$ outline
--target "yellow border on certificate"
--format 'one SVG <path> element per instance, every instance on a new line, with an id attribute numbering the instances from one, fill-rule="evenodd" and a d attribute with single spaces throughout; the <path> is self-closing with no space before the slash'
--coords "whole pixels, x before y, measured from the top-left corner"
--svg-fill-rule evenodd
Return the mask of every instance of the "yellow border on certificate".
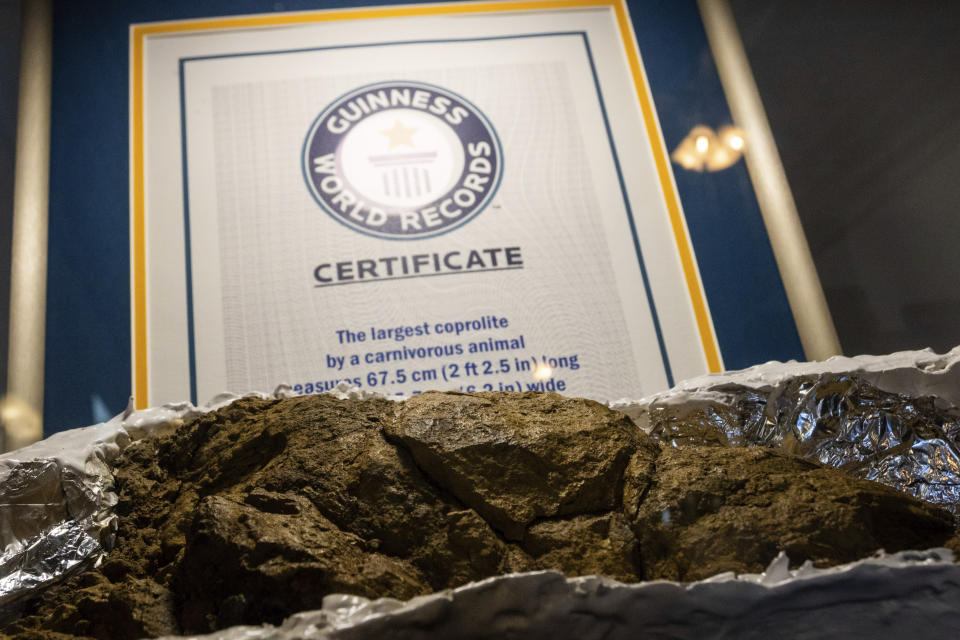
<path id="1" fill-rule="evenodd" d="M 647 134 L 651 142 L 656 167 L 709 371 L 718 372 L 722 370 L 719 350 L 675 185 L 673 181 L 664 141 L 660 133 L 624 0 L 508 0 L 497 2 L 472 2 L 324 10 L 306 13 L 260 15 L 153 23 L 131 26 L 132 102 L 131 134 L 132 146 L 132 208 L 134 347 L 135 376 L 134 383 L 135 406 L 139 409 L 149 406 L 147 378 L 147 349 L 144 143 L 143 134 L 143 44 L 146 36 L 180 32 L 279 26 L 334 21 L 461 14 L 592 8 L 608 8 L 613 10 L 624 46 Z"/>

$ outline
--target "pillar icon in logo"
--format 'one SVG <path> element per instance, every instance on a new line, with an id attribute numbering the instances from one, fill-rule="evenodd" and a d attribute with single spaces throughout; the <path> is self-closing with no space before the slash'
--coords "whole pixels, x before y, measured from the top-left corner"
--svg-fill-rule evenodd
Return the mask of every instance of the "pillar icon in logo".
<path id="1" fill-rule="evenodd" d="M 417 82 L 392 81 L 357 88 L 326 107 L 313 122 L 303 147 L 303 170 L 309 190 L 321 208 L 339 222 L 362 233 L 389 239 L 418 239 L 439 235 L 473 220 L 489 203 L 501 182 L 503 158 L 497 134 L 486 116 L 463 97 L 440 87 Z"/>

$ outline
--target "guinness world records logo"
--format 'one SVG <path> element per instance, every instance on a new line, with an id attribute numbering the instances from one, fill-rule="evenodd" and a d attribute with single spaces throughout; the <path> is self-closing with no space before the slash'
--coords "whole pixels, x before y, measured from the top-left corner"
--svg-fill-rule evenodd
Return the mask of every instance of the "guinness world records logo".
<path id="1" fill-rule="evenodd" d="M 302 163 L 307 186 L 320 207 L 339 222 L 362 233 L 389 239 L 419 239 L 439 235 L 469 222 L 487 206 L 497 190 L 502 176 L 502 150 L 496 132 L 484 114 L 466 99 L 446 89 L 420 82 L 392 81 L 360 87 L 330 103 L 315 119 L 304 142 Z"/>

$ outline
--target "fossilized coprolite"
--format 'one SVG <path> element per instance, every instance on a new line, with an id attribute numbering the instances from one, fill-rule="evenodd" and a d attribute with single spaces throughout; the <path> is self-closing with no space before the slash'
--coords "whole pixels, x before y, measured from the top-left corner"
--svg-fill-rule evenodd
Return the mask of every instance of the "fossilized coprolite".
<path id="1" fill-rule="evenodd" d="M 116 547 L 102 564 L 47 590 L 6 633 L 49 637 L 49 632 L 116 639 L 207 631 L 237 624 L 275 623 L 292 613 L 317 607 L 330 592 L 405 599 L 502 573 L 555 567 L 570 575 L 599 573 L 624 581 L 659 579 L 696 580 L 724 571 L 759 572 L 783 549 L 796 564 L 808 560 L 822 566 L 857 560 L 876 551 L 942 546 L 954 535 L 951 514 L 893 490 L 792 455 L 764 448 L 662 444 L 650 438 L 624 415 L 595 402 L 550 394 L 430 393 L 397 404 L 383 399 L 339 400 L 331 396 L 242 400 L 188 422 L 172 435 L 144 437 L 126 449 L 117 469 L 120 522 Z"/>

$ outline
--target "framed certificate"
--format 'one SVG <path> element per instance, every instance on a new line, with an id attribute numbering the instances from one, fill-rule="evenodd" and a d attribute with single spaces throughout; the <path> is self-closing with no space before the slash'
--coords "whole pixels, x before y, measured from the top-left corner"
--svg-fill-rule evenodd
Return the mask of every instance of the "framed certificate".
<path id="1" fill-rule="evenodd" d="M 683 378 L 774 358 L 802 357 L 799 343 L 742 164 L 715 174 L 691 174 L 670 164 L 669 151 L 700 119 L 729 120 L 714 74 L 700 71 L 706 46 L 693 5 L 602 0 L 546 0 L 541 2 L 443 3 L 275 11 L 265 5 L 238 16 L 173 6 L 160 18 L 134 5 L 112 17 L 128 26 L 128 112 L 125 133 L 118 122 L 101 123 L 109 140 L 128 140 L 127 217 L 99 210 L 88 215 L 127 231 L 126 257 L 75 277 L 95 279 L 128 267 L 129 312 L 107 314 L 113 349 L 102 349 L 112 388 L 125 388 L 139 407 L 186 399 L 201 403 L 221 391 L 269 390 L 283 381 L 299 393 L 322 392 L 342 383 L 387 393 L 414 393 L 431 388 L 473 390 L 549 390 L 607 400 L 656 392 Z M 48 365 L 47 416 L 68 427 L 70 411 Z M 118 398 L 100 381 L 90 380 L 88 406 L 116 404 Z M 695 91 L 669 86 L 696 68 Z M 47 359 L 65 357 L 55 329 Z M 51 234 L 51 268 L 56 268 L 56 238 L 68 230 L 65 224 Z M 55 68 L 54 123 L 73 116 L 59 111 Z M 69 174 L 58 162 L 55 142 L 53 176 Z M 51 286 L 50 309 L 65 303 Z M 115 343 L 126 332 L 127 352 Z"/>

